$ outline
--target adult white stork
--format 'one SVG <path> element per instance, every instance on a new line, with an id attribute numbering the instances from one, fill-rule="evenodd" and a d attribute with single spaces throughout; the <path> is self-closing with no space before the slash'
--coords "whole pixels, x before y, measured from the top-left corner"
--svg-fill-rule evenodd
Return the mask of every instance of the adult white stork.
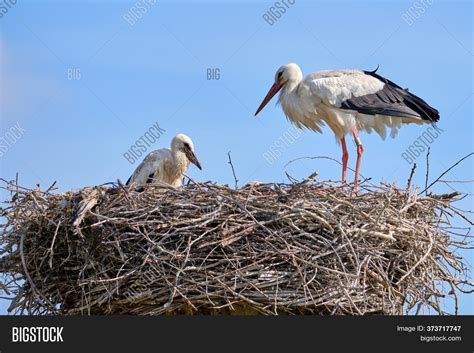
<path id="1" fill-rule="evenodd" d="M 159 182 L 163 182 L 177 188 L 182 185 L 183 177 L 189 166 L 190 162 L 194 164 L 201 170 L 201 166 L 195 154 L 192 140 L 187 136 L 183 134 L 178 134 L 173 139 L 171 143 L 171 149 L 165 148 L 156 150 L 149 153 L 127 181 L 126 185 L 132 185 L 139 188 L 148 183 Z"/>
<path id="2" fill-rule="evenodd" d="M 275 75 L 275 81 L 255 114 L 259 113 L 275 94 L 281 90 L 279 101 L 287 118 L 299 128 L 306 128 L 321 133 L 321 128 L 326 124 L 331 128 L 342 147 L 342 183 L 346 184 L 346 173 L 348 157 L 345 135 L 352 133 L 357 147 L 357 159 L 354 186 L 354 190 L 357 190 L 361 159 L 364 149 L 357 132 L 363 130 L 371 133 L 374 129 L 382 138 L 386 138 L 386 127 L 391 127 L 391 136 L 395 137 L 402 123 L 433 123 L 439 120 L 439 112 L 414 94 L 377 74 L 376 71 L 344 70 L 321 71 L 310 74 L 303 79 L 302 71 L 297 64 L 291 63 L 279 68 Z"/>

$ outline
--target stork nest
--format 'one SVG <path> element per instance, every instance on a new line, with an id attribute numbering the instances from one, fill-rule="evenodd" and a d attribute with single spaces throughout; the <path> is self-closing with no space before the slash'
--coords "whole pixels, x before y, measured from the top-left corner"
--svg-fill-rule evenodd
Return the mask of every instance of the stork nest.
<path id="1" fill-rule="evenodd" d="M 339 188 L 323 190 L 319 184 L 253 184 L 237 189 L 211 183 L 194 183 L 176 190 L 162 185 L 148 185 L 142 193 L 131 190 L 119 184 L 112 187 L 101 186 L 59 194 L 50 189 L 46 191 L 24 189 L 10 181 L 3 187 L 14 196 L 2 210 L 5 221 L 0 239 L 0 271 L 4 274 L 0 289 L 12 297 L 10 312 L 35 314 L 132 314 L 147 315 L 170 314 L 348 314 L 352 315 L 417 313 L 426 306 L 443 314 L 440 298 L 450 296 L 457 302 L 457 294 L 468 286 L 466 266 L 455 250 L 468 245 L 466 238 L 455 234 L 450 222 L 458 215 L 464 217 L 451 203 L 459 197 L 457 193 L 442 195 L 420 195 L 414 190 L 401 190 L 392 185 L 373 186 L 358 196 Z"/>

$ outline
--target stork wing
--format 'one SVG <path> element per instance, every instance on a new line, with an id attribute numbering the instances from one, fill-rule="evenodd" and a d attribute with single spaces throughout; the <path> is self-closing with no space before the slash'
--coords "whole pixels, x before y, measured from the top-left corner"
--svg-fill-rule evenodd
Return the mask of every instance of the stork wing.
<path id="1" fill-rule="evenodd" d="M 156 150 L 147 155 L 134 172 L 127 182 L 126 185 L 134 184 L 138 186 L 143 185 L 147 183 L 152 183 L 153 179 L 157 177 L 160 171 L 160 167 L 163 162 L 164 153 L 160 150 Z"/>
<path id="2" fill-rule="evenodd" d="M 153 182 L 154 174 L 156 173 L 151 173 L 148 177 L 146 183 L 148 184 Z"/>
<path id="3" fill-rule="evenodd" d="M 439 114 L 437 110 L 428 105 L 425 101 L 394 83 L 373 72 L 352 70 L 344 70 L 340 71 L 324 71 L 311 75 L 310 87 L 312 92 L 317 95 L 327 104 L 343 109 L 353 110 L 363 114 L 391 116 L 413 118 L 417 118 L 434 122 L 439 121 Z"/>

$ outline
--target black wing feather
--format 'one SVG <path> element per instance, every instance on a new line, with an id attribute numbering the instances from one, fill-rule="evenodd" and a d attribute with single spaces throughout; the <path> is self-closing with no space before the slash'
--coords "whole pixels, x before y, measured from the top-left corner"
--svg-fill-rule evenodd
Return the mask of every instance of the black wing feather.
<path id="1" fill-rule="evenodd" d="M 148 177 L 147 181 L 145 182 L 148 184 L 153 182 L 154 173 L 151 173 Z"/>
<path id="2" fill-rule="evenodd" d="M 147 183 L 152 183 L 154 175 L 154 173 L 151 173 L 148 177 L 146 183 L 149 184 Z M 125 185 L 129 185 L 131 180 L 132 176 L 130 176 L 127 181 Z"/>
<path id="3" fill-rule="evenodd" d="M 341 108 L 346 109 L 354 110 L 364 114 L 374 115 L 378 114 L 383 115 L 411 118 L 416 117 L 432 122 L 437 122 L 439 119 L 439 112 L 419 97 L 402 88 L 393 82 L 379 75 L 374 71 L 364 71 L 365 74 L 370 75 L 385 83 L 383 89 L 373 94 L 357 97 L 353 97 L 345 101 L 341 104 Z"/>

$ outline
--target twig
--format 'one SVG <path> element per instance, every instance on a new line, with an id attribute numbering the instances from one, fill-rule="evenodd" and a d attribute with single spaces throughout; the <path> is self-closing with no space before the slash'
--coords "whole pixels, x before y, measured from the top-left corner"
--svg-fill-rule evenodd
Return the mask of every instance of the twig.
<path id="1" fill-rule="evenodd" d="M 414 163 L 412 168 L 410 174 L 407 184 L 407 186 L 406 190 L 409 191 L 411 186 L 412 179 L 417 166 L 416 167 L 416 163 Z"/>
<path id="2" fill-rule="evenodd" d="M 233 176 L 235 183 L 235 189 L 239 188 L 238 187 L 238 180 L 236 176 L 233 164 L 231 159 L 230 152 L 229 150 L 228 155 L 228 162 L 230 165 L 232 170 Z"/>
<path id="3" fill-rule="evenodd" d="M 418 194 L 420 195 L 424 192 L 425 192 L 430 188 L 437 182 L 446 174 L 460 163 L 469 157 L 474 154 L 474 152 L 472 152 L 467 155 L 459 160 L 445 171 L 435 180 L 428 186 L 422 191 Z"/>
<path id="4" fill-rule="evenodd" d="M 49 305 L 51 310 L 56 313 L 56 309 L 52 303 L 38 290 L 29 273 L 24 255 L 24 249 L 23 251 L 24 243 L 25 233 L 22 233 L 20 241 L 20 249 L 21 263 L 23 267 L 23 270 L 28 281 L 32 288 L 34 293 L 39 296 L 42 300 Z"/>
<path id="5" fill-rule="evenodd" d="M 286 167 L 293 163 L 294 162 L 305 159 L 312 159 L 310 160 L 317 159 L 324 159 L 332 161 L 337 163 L 342 166 L 342 163 L 338 160 L 335 159 L 331 157 L 323 156 L 307 156 L 303 157 L 299 157 L 290 161 L 286 163 L 284 167 L 286 173 Z M 371 178 L 370 177 L 366 178 L 363 174 L 359 173 L 359 176 L 364 179 L 364 182 L 371 180 Z M 355 173 L 355 170 L 349 167 L 346 168 Z M 374 186 L 376 186 L 370 183 L 369 184 L 369 185 Z"/>
<path id="6" fill-rule="evenodd" d="M 428 150 L 426 156 L 426 168 L 425 185 L 425 194 L 427 194 L 428 185 L 429 173 L 429 161 L 430 147 L 428 147 Z"/>
<path id="7" fill-rule="evenodd" d="M 60 312 L 65 315 L 86 314 L 117 314 L 150 315 L 196 313 L 202 314 L 251 313 L 278 314 L 345 314 L 354 315 L 403 313 L 405 307 L 409 313 L 426 308 L 442 311 L 441 295 L 453 298 L 460 292 L 470 292 L 473 287 L 464 263 L 457 250 L 473 247 L 471 233 L 457 225 L 457 219 L 467 219 L 473 215 L 452 205 L 459 193 L 416 195 L 409 188 L 402 190 L 393 185 L 367 186 L 367 192 L 355 198 L 342 188 L 335 187 L 328 191 L 322 190 L 322 186 L 335 184 L 330 182 L 284 184 L 258 183 L 239 189 L 211 182 L 199 183 L 191 179 L 186 187 L 175 188 L 159 183 L 148 184 L 142 192 L 136 192 L 118 183 L 118 187 L 97 186 L 97 202 L 80 224 L 84 237 L 74 234 L 73 220 L 91 194 L 91 188 L 63 193 L 46 193 L 20 187 L 13 182 L 0 183 L 0 188 L 19 195 L 4 208 L 0 236 L 0 270 L 12 276 L 5 285 L 11 294 L 13 313 L 50 314 Z M 445 291 L 449 282 L 453 293 Z"/>

